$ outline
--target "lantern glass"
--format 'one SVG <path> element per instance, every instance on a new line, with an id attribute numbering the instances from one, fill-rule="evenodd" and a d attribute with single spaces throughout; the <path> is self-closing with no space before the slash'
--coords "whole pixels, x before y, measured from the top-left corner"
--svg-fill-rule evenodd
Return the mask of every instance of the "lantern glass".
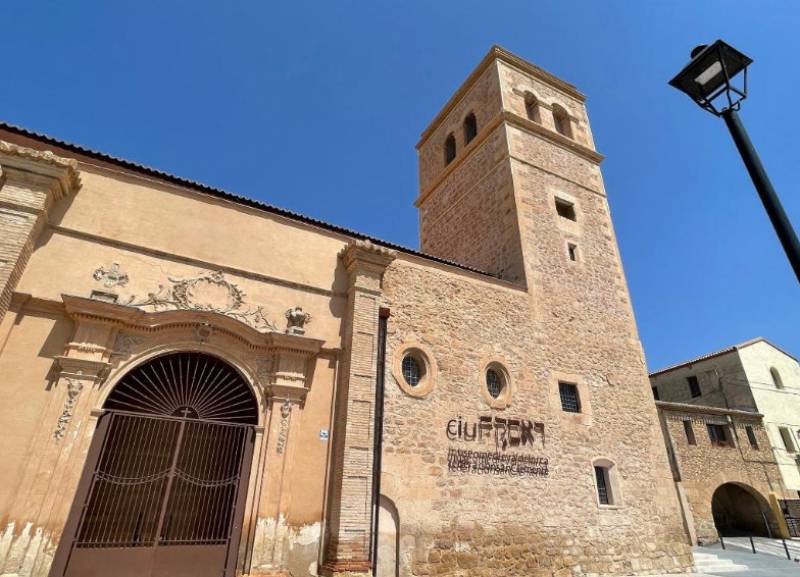
<path id="1" fill-rule="evenodd" d="M 746 96 L 746 79 L 747 67 L 752 60 L 723 41 L 717 40 L 713 44 L 695 49 L 692 59 L 669 84 L 690 96 L 698 105 L 711 112 L 718 115 L 729 109 L 738 109 L 740 103 Z"/>

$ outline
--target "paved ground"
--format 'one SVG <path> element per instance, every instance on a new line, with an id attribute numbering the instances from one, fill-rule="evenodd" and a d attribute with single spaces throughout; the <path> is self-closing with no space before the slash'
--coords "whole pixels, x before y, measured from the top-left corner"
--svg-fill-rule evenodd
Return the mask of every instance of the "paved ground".
<path id="1" fill-rule="evenodd" d="M 757 554 L 753 554 L 749 540 L 745 538 L 725 538 L 726 550 L 722 550 L 719 544 L 705 547 L 695 547 L 696 551 L 702 554 L 713 554 L 721 560 L 740 566 L 746 566 L 746 569 L 740 568 L 733 570 L 717 571 L 701 574 L 716 577 L 800 577 L 800 562 L 788 561 L 781 541 L 762 538 L 756 538 L 755 542 Z M 800 541 L 786 541 L 792 558 L 800 559 Z"/>

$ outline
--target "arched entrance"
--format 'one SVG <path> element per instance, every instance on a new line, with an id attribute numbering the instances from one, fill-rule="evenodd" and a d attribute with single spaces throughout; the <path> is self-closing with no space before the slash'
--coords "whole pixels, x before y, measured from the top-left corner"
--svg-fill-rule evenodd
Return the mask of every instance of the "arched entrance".
<path id="1" fill-rule="evenodd" d="M 155 357 L 125 374 L 106 400 L 51 576 L 88 577 L 114 575 L 118 577 L 175 577 L 234 576 L 239 540 L 258 406 L 250 387 L 235 369 L 218 358 L 203 353 L 185 352 Z"/>
<path id="2" fill-rule="evenodd" d="M 717 531 L 724 536 L 755 535 L 771 537 L 775 530 L 775 525 L 769 505 L 763 497 L 754 489 L 745 485 L 737 483 L 726 483 L 719 486 L 715 491 L 712 497 L 712 513 Z"/>

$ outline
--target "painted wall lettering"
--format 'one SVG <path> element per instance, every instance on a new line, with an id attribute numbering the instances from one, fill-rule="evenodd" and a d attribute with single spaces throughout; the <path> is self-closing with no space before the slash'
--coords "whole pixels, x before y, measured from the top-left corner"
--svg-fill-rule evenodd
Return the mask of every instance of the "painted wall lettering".
<path id="1" fill-rule="evenodd" d="M 460 416 L 448 421 L 446 427 L 446 432 L 448 439 L 453 441 L 457 440 L 482 443 L 493 442 L 497 450 L 502 450 L 533 445 L 537 435 L 544 446 L 544 423 L 523 419 L 510 419 L 488 416 L 479 416 L 477 422 L 470 422 Z"/>
<path id="2" fill-rule="evenodd" d="M 448 452 L 448 469 L 452 472 L 458 472 L 520 476 L 541 476 L 545 477 L 549 475 L 549 463 L 548 458 L 528 455 L 507 454 L 485 451 L 473 451 L 451 448 Z"/>

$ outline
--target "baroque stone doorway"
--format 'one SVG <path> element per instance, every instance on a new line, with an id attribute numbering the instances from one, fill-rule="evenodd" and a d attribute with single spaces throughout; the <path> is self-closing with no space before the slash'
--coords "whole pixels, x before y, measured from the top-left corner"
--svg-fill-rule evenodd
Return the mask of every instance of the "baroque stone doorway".
<path id="1" fill-rule="evenodd" d="M 726 483 L 719 486 L 715 491 L 712 497 L 712 512 L 716 529 L 723 536 L 730 536 L 753 535 L 769 537 L 776 533 L 777 528 L 767 501 L 754 488 L 738 483 Z"/>
<path id="2" fill-rule="evenodd" d="M 222 360 L 202 353 L 175 353 L 154 358 L 127 373 L 109 395 L 98 423 L 85 468 L 50 576 L 91 577 L 103 575 L 169 577 L 233 576 L 235 572 L 236 554 L 240 537 L 248 473 L 252 457 L 258 406 L 252 391 L 238 372 Z"/>

